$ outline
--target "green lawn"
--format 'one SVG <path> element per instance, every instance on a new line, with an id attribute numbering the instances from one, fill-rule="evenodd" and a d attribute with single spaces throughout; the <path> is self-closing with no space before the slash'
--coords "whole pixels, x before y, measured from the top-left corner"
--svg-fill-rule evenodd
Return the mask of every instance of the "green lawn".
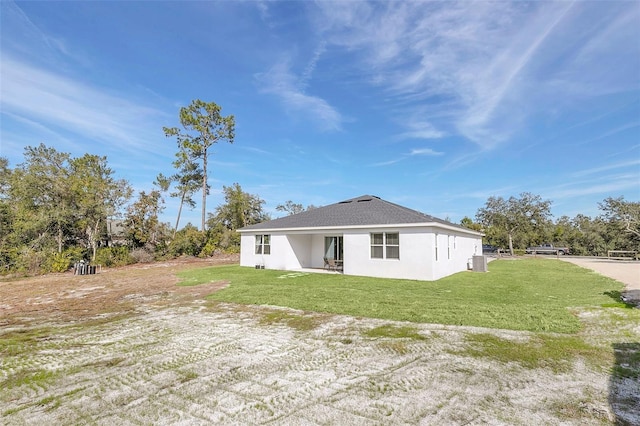
<path id="1" fill-rule="evenodd" d="M 623 286 L 618 282 L 563 261 L 546 259 L 519 259 L 515 260 L 497 260 L 490 263 L 488 273 L 463 272 L 434 282 L 386 279 L 328 274 L 299 273 L 284 271 L 265 270 L 236 266 L 221 266 L 187 271 L 180 274 L 181 285 L 194 285 L 222 280 L 230 281 L 230 286 L 211 295 L 212 300 L 244 304 L 273 305 L 305 310 L 404 321 L 499 328 L 503 329 L 573 333 L 580 329 L 580 322 L 571 314 L 570 307 L 602 306 L 612 305 Z"/>

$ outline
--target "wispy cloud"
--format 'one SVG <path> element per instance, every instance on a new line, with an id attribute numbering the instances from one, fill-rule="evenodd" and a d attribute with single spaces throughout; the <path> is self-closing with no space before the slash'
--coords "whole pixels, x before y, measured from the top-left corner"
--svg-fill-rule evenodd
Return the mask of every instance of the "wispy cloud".
<path id="1" fill-rule="evenodd" d="M 414 117 L 408 121 L 403 123 L 409 130 L 406 131 L 399 134 L 395 137 L 396 140 L 419 139 L 437 139 L 446 136 L 446 133 L 435 128 L 432 123 Z"/>
<path id="2" fill-rule="evenodd" d="M 141 105 L 119 96 L 50 71 L 38 68 L 4 54 L 0 66 L 3 82 L 0 88 L 0 96 L 2 100 L 2 112 L 17 117 L 24 123 L 37 122 L 39 127 L 45 126 L 50 129 L 59 129 L 73 133 L 81 138 L 103 142 L 129 151 L 142 150 L 153 152 L 157 151 L 153 142 L 161 133 L 160 122 L 167 119 L 166 115 L 154 108 Z M 143 126 L 145 122 L 153 124 L 148 127 Z"/>
<path id="3" fill-rule="evenodd" d="M 418 156 L 422 155 L 427 156 L 439 156 L 445 154 L 442 152 L 436 151 L 432 149 L 428 148 L 423 148 L 419 149 L 412 149 L 409 155 L 414 156 L 418 155 Z"/>
<path id="4" fill-rule="evenodd" d="M 627 174 L 625 175 L 614 176 L 606 179 L 599 179 L 587 184 L 583 182 L 569 184 L 551 188 L 543 191 L 546 197 L 553 199 L 560 199 L 591 195 L 602 194 L 603 198 L 619 192 L 631 189 L 638 188 L 637 174 Z"/>
<path id="5" fill-rule="evenodd" d="M 636 166 L 636 172 L 640 171 L 637 166 L 640 166 L 640 160 L 636 159 L 629 161 L 621 162 L 588 169 L 576 172 L 571 175 L 574 177 L 581 177 L 599 173 L 612 170 L 625 169 L 631 167 Z M 634 180 L 636 184 L 640 184 L 638 180 L 640 178 L 640 174 L 636 174 Z"/>
<path id="6" fill-rule="evenodd" d="M 323 54 L 326 50 L 326 42 L 321 42 L 319 46 L 315 50 L 312 57 L 304 71 L 300 79 L 301 81 L 301 86 L 305 88 L 308 86 L 309 81 L 312 77 L 313 73 L 314 72 L 318 62 Z"/>
<path id="7" fill-rule="evenodd" d="M 393 165 L 401 162 L 415 156 L 425 156 L 434 157 L 444 155 L 444 153 L 428 148 L 418 148 L 410 150 L 410 152 L 394 159 L 386 161 L 374 163 L 369 165 L 369 167 L 380 167 Z"/>
<path id="8" fill-rule="evenodd" d="M 17 52 L 24 56 L 29 57 L 35 60 L 50 60 L 62 57 L 72 57 L 66 42 L 61 38 L 53 36 L 44 32 L 37 26 L 33 22 L 14 1 L 9 0 L 0 2 L 0 7 L 2 18 L 3 33 L 11 33 L 13 37 L 3 37 L 3 53 L 9 51 Z"/>
<path id="9" fill-rule="evenodd" d="M 636 56 L 639 52 L 638 44 L 631 41 L 638 35 L 631 24 L 637 22 L 637 4 L 620 2 L 601 13 L 602 5 L 597 3 L 547 2 L 528 3 L 514 2 L 427 2 L 385 3 L 345 2 L 341 3 L 317 2 L 322 15 L 317 25 L 324 38 L 333 45 L 343 47 L 361 59 L 361 67 L 366 70 L 372 84 L 386 90 L 404 109 L 424 108 L 425 102 L 444 109 L 441 122 L 484 149 L 492 149 L 512 139 L 515 134 L 525 129 L 529 117 L 558 102 L 579 102 L 571 88 L 571 80 L 586 68 L 590 69 L 589 75 L 598 76 L 601 92 L 620 85 L 605 74 L 612 65 L 597 61 L 605 48 L 614 56 L 626 51 L 625 55 Z M 607 27 L 595 35 L 590 46 L 576 58 L 572 54 L 572 46 L 585 43 L 583 39 L 591 36 L 589 31 L 583 30 L 586 15 L 593 28 Z M 434 133 L 408 129 L 402 137 L 434 137 Z M 627 85 L 638 78 L 627 75 L 623 79 Z"/>
<path id="10" fill-rule="evenodd" d="M 371 167 L 380 167 L 392 165 L 400 162 L 405 159 L 403 158 L 396 158 L 398 159 L 389 160 L 387 161 L 374 163 L 369 166 Z"/>
<path id="11" fill-rule="evenodd" d="M 249 146 L 240 146 L 239 148 L 250 152 L 259 154 L 264 155 L 273 155 L 273 153 L 269 151 L 260 148 Z"/>
<path id="12" fill-rule="evenodd" d="M 298 113 L 303 115 L 316 122 L 321 129 L 327 131 L 331 131 L 340 130 L 343 119 L 340 113 L 325 100 L 319 97 L 306 94 L 304 87 L 307 82 L 298 77 L 290 70 L 289 61 L 283 60 L 275 65 L 268 71 L 255 76 L 262 92 L 277 96 L 282 102 L 285 108 L 291 113 Z"/>
<path id="13" fill-rule="evenodd" d="M 587 144 L 596 141 L 607 138 L 630 129 L 640 127 L 640 119 L 639 121 L 625 124 L 609 130 L 604 133 L 593 138 L 588 139 L 574 144 L 574 146 L 578 146 Z"/>

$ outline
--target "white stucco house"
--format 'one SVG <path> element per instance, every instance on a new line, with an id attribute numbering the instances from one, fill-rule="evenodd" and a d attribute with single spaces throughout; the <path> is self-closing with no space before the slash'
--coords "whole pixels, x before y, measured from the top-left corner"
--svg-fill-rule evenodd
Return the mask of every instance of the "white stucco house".
<path id="1" fill-rule="evenodd" d="M 473 256 L 482 254 L 482 238 L 483 234 L 384 200 L 374 196 L 365 195 L 293 215 L 245 227 L 238 230 L 241 235 L 241 266 L 255 267 L 259 265 L 267 269 L 296 270 L 311 268 L 326 268 L 327 259 L 346 275 L 425 280 L 435 280 L 467 269 L 469 261 Z"/>

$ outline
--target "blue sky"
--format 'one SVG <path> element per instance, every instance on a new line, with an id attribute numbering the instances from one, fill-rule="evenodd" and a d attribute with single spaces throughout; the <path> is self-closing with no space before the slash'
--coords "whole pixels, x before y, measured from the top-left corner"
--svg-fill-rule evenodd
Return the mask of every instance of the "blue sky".
<path id="1" fill-rule="evenodd" d="M 149 190 L 157 173 L 170 174 L 177 142 L 164 136 L 162 126 L 178 126 L 178 109 L 197 98 L 218 103 L 224 115 L 233 114 L 236 120 L 236 143 L 216 145 L 211 160 L 209 212 L 224 201 L 221 190 L 235 183 L 266 201 L 265 208 L 276 218 L 275 206 L 288 200 L 304 204 L 324 205 L 368 193 L 453 222 L 475 214 L 491 195 L 506 197 L 529 191 L 551 201 L 554 216 L 599 215 L 598 203 L 610 196 L 640 201 L 640 2 L 359 2 L 264 1 L 216 2 L 17 2 L 1 1 L 1 111 L 0 156 L 8 157 L 12 166 L 22 162 L 24 146 L 42 143 L 77 156 L 87 153 L 105 155 L 119 178 L 127 178 L 137 190 Z M 169 199 L 164 220 L 174 221 L 178 201 Z M 199 224 L 198 208 L 186 212 L 183 221 Z"/>

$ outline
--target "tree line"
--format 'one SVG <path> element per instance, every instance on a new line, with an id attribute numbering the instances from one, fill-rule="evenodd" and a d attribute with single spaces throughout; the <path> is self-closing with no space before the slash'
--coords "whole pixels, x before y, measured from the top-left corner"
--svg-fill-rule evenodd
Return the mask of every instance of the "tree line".
<path id="1" fill-rule="evenodd" d="M 544 200 L 538 195 L 525 192 L 517 196 L 512 196 L 507 199 L 493 196 L 488 199 L 483 207 L 479 208 L 475 216 L 475 221 L 466 216 L 461 222 L 462 225 L 485 233 L 484 242 L 508 250 L 513 254 L 523 253 L 526 247 L 548 243 L 570 247 L 572 255 L 605 256 L 609 250 L 624 250 L 640 252 L 640 202 L 627 201 L 622 197 L 608 197 L 597 205 L 601 213 L 594 218 L 579 213 L 573 219 L 565 215 L 553 221 L 550 209 L 552 201 Z"/>
<path id="2" fill-rule="evenodd" d="M 108 267 L 182 256 L 210 256 L 217 252 L 238 252 L 240 245 L 239 228 L 270 219 L 259 196 L 245 192 L 237 182 L 223 188 L 225 202 L 207 213 L 206 198 L 210 189 L 207 183 L 209 150 L 216 142 L 234 142 L 235 121 L 233 116 L 222 116 L 219 105 L 195 100 L 187 107 L 181 108 L 179 117 L 182 128 L 164 128 L 165 135 L 177 141 L 173 173 L 159 173 L 149 190 L 135 193 L 127 180 L 117 178 L 106 157 L 87 154 L 78 158 L 42 144 L 24 148 L 24 161 L 12 168 L 6 158 L 0 157 L 0 273 L 41 273 L 67 271 L 75 261 L 86 259 Z M 594 218 L 582 215 L 571 218 L 565 216 L 553 221 L 550 210 L 551 202 L 533 194 L 524 193 L 515 198 L 492 197 L 478 210 L 474 220 L 465 216 L 461 225 L 486 233 L 485 242 L 517 252 L 531 245 L 547 242 L 568 245 L 576 255 L 603 255 L 608 250 L 640 250 L 640 203 L 627 201 L 622 198 L 606 198 L 599 206 L 602 214 Z M 195 208 L 194 195 L 202 192 L 200 228 L 190 224 L 179 228 L 183 205 Z M 167 196 L 179 199 L 179 207 L 174 227 L 160 220 Z M 290 215 L 314 208 L 289 200 L 277 206 L 276 210 Z"/>
<path id="3" fill-rule="evenodd" d="M 178 230 L 160 220 L 170 187 L 156 179 L 151 190 L 134 193 L 128 180 L 116 178 L 105 157 L 86 154 L 79 158 L 41 144 L 35 147 L 25 147 L 24 161 L 11 169 L 6 158 L 0 158 L 0 273 L 31 273 L 62 272 L 68 270 L 74 262 L 84 259 L 107 266 L 116 266 L 186 255 L 209 256 L 217 251 L 236 252 L 239 248 L 239 237 L 235 230 L 244 226 L 269 219 L 264 210 L 264 201 L 257 196 L 244 192 L 238 183 L 223 187 L 225 202 L 207 216 L 204 232 L 190 224 Z"/>

